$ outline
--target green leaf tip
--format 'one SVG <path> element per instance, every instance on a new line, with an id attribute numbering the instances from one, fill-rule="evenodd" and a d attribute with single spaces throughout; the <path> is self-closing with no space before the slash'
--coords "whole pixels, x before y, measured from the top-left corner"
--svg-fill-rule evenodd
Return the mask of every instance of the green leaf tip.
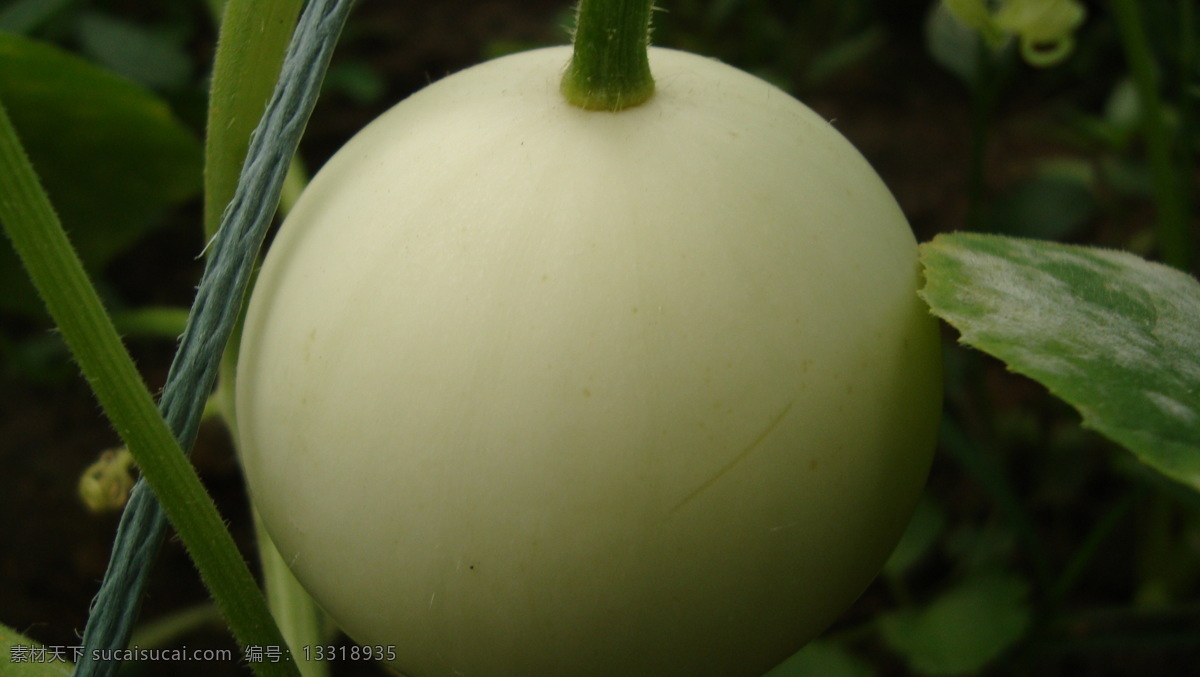
<path id="1" fill-rule="evenodd" d="M 926 282 L 920 293 L 934 313 L 961 332 L 961 342 L 1003 360 L 1010 370 L 1037 380 L 1080 412 L 1084 424 L 1126 447 L 1143 462 L 1167 476 L 1200 491 L 1200 283 L 1188 274 L 1125 252 L 992 235 L 957 233 L 941 235 L 920 247 Z"/>

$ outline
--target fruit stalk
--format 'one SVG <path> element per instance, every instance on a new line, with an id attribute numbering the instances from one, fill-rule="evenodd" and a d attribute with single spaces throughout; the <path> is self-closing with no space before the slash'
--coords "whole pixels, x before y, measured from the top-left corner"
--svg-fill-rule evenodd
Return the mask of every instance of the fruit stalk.
<path id="1" fill-rule="evenodd" d="M 648 54 L 650 26 L 651 0 L 580 0 L 577 11 L 573 56 L 562 80 L 562 93 L 571 104 L 584 109 L 616 112 L 642 104 L 654 94 L 654 81 L 649 68 Z"/>

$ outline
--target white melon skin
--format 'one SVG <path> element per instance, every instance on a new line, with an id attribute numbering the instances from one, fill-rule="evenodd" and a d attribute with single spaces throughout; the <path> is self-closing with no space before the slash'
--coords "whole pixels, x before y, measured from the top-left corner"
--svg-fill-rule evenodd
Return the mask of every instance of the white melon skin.
<path id="1" fill-rule="evenodd" d="M 655 47 L 650 55 L 658 90 L 650 102 L 619 113 L 587 112 L 568 105 L 557 89 L 569 48 L 535 50 L 485 63 L 435 83 L 387 112 L 351 140 L 315 177 L 271 247 L 251 300 L 241 350 L 237 396 L 241 452 L 251 496 L 286 562 L 321 605 L 360 644 L 395 646 L 394 668 L 411 677 L 760 676 L 834 621 L 869 584 L 903 531 L 927 474 L 940 410 L 940 354 L 935 324 L 916 295 L 919 279 L 915 238 L 891 195 L 862 157 L 827 123 L 781 90 L 714 60 Z"/>

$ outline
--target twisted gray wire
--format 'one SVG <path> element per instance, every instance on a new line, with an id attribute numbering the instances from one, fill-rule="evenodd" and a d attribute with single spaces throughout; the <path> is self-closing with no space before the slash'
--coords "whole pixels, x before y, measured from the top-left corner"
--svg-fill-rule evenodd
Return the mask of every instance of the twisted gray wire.
<path id="1" fill-rule="evenodd" d="M 190 450 L 195 441 L 203 407 L 216 379 L 223 351 L 235 326 L 257 254 L 277 206 L 283 180 L 313 108 L 334 47 L 354 0 L 310 0 L 301 16 L 288 49 L 276 89 L 252 138 L 234 197 L 223 214 L 221 226 L 211 244 L 211 250 L 181 342 L 164 387 L 158 407 L 183 449 Z M 119 661 L 93 660 L 93 650 L 125 649 L 132 632 L 151 567 L 165 534 L 166 520 L 161 506 L 145 482 L 139 480 L 122 515 L 106 574 L 92 605 L 74 675 L 78 677 L 111 677 L 119 667 Z"/>

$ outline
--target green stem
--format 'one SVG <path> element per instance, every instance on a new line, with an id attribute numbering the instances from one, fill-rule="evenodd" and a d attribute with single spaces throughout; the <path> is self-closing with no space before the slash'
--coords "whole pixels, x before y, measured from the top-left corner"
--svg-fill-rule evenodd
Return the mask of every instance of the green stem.
<path id="1" fill-rule="evenodd" d="M 302 0 L 230 0 L 224 11 L 214 63 L 208 115 L 205 154 L 204 220 L 206 242 L 215 234 L 225 208 L 233 197 L 247 152 L 251 134 L 261 117 L 278 79 L 285 53 L 303 3 Z"/>
<path id="2" fill-rule="evenodd" d="M 569 103 L 583 109 L 616 112 L 642 104 L 654 94 L 654 83 L 648 60 L 651 0 L 580 0 L 577 13 L 573 56 L 562 80 L 561 91 Z"/>
<path id="3" fill-rule="evenodd" d="M 253 579 L 213 503 L 160 414 L 73 249 L 23 149 L 5 108 L 0 102 L 0 221 L 101 405 L 130 450 L 179 535 L 237 640 L 243 645 L 283 646 L 283 639 L 270 616 Z M 294 663 L 255 663 L 259 675 L 296 675 Z"/>
<path id="4" fill-rule="evenodd" d="M 1197 576 L 1192 565 L 1194 559 L 1188 551 L 1189 547 L 1179 535 L 1181 512 L 1180 507 L 1165 493 L 1160 492 L 1149 495 L 1142 506 L 1137 533 L 1136 563 L 1138 570 L 1138 586 L 1134 593 L 1134 605 L 1153 607 L 1169 605 L 1184 597 L 1193 586 Z"/>
<path id="5" fill-rule="evenodd" d="M 978 80 L 972 88 L 970 128 L 968 187 L 967 193 L 968 199 L 966 223 L 969 230 L 981 230 L 983 224 L 984 204 L 986 197 L 986 172 L 990 125 L 995 99 L 994 67 L 990 64 L 981 65 Z M 991 58 L 991 54 L 981 55 L 981 64 Z M 981 51 L 988 50 L 981 43 Z"/>
<path id="6" fill-rule="evenodd" d="M 210 240 L 217 231 L 224 211 L 233 197 L 248 149 L 251 135 L 264 111 L 279 77 L 286 51 L 302 6 L 302 0 L 275 0 L 265 3 L 260 0 L 231 0 L 221 5 L 219 38 L 214 62 L 208 114 L 205 154 L 204 217 L 205 241 Z M 240 333 L 240 318 L 223 354 L 214 398 L 224 420 L 236 439 L 236 424 L 233 405 L 233 387 Z M 293 158 L 280 204 L 284 207 L 294 194 L 295 176 L 303 176 L 298 160 Z"/>
<path id="7" fill-rule="evenodd" d="M 215 234 L 223 212 L 235 192 L 253 130 L 263 114 L 280 73 L 284 56 L 303 3 L 299 0 L 277 0 L 265 4 L 259 0 L 231 0 L 224 9 L 214 68 L 206 141 L 204 226 L 207 240 Z M 267 603 L 303 677 L 324 677 L 329 673 L 327 664 L 303 660 L 302 647 L 320 644 L 324 639 L 320 630 L 321 611 L 288 570 L 257 518 L 255 524 L 263 582 L 267 596 Z M 236 368 L 241 331 L 240 317 L 222 357 L 213 403 L 229 429 L 237 447 L 239 439 L 234 400 Z M 280 200 L 281 216 L 291 208 L 307 180 L 303 167 L 297 158 L 293 158 Z"/>
<path id="8" fill-rule="evenodd" d="M 1158 89 L 1158 75 L 1137 4 L 1134 0 L 1111 0 L 1111 5 L 1124 51 L 1139 94 L 1142 112 L 1142 120 L 1153 177 L 1155 201 L 1158 212 L 1158 243 L 1160 257 L 1164 262 L 1183 270 L 1190 270 L 1193 254 L 1186 197 L 1178 170 L 1172 158 L 1172 141 L 1164 113 L 1164 107 Z"/>
<path id="9" fill-rule="evenodd" d="M 951 456 L 972 476 L 980 483 L 985 491 L 990 494 L 998 510 L 1031 561 L 1037 586 L 1043 589 L 1048 587 L 1051 576 L 1047 553 L 1039 540 L 1033 519 L 996 454 L 987 452 L 977 446 L 974 440 L 992 439 L 991 436 L 968 435 L 952 417 L 947 416 L 943 419 L 939 438 Z"/>
<path id="10" fill-rule="evenodd" d="M 1049 591 L 1049 599 L 1056 604 L 1062 603 L 1091 563 L 1103 544 L 1126 519 L 1145 492 L 1143 487 L 1135 487 L 1101 516 L 1090 529 L 1088 534 L 1075 550 Z"/>
<path id="11" fill-rule="evenodd" d="M 1179 146 L 1183 149 L 1179 153 L 1179 177 L 1194 177 L 1196 168 L 1194 148 L 1197 137 L 1196 101 L 1197 97 L 1196 85 L 1200 82 L 1200 55 L 1197 43 L 1194 0 L 1178 0 L 1178 23 L 1180 27 L 1180 44 L 1178 52 L 1179 65 L 1175 89 L 1177 98 L 1178 128 Z M 1186 178 L 1181 183 L 1184 214 L 1194 214 L 1195 205 L 1195 184 Z M 1196 243 L 1190 241 L 1191 264 L 1195 265 Z"/>
<path id="12" fill-rule="evenodd" d="M 254 525 L 268 604 L 291 650 L 292 660 L 296 662 L 302 677 L 329 677 L 329 664 L 319 659 L 307 659 L 304 648 L 326 644 L 325 616 L 296 578 L 268 534 L 258 514 L 254 510 Z"/>
<path id="13" fill-rule="evenodd" d="M 124 311 L 113 312 L 111 316 L 119 333 L 127 337 L 154 338 L 176 340 L 183 334 L 189 311 L 185 308 L 166 306 L 147 306 Z"/>

